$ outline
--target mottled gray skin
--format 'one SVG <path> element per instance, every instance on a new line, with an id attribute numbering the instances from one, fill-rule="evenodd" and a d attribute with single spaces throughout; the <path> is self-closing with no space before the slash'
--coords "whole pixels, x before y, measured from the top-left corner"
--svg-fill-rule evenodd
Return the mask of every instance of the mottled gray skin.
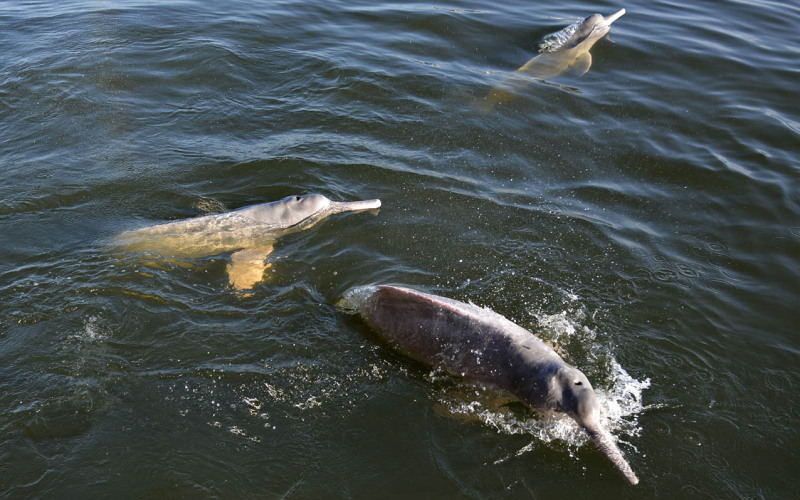
<path id="1" fill-rule="evenodd" d="M 624 8 L 611 15 L 605 17 L 600 14 L 593 14 L 583 20 L 545 38 L 545 42 L 540 47 L 541 53 L 527 62 L 499 85 L 493 88 L 487 96 L 484 106 L 490 109 L 494 105 L 514 99 L 520 91 L 534 81 L 554 78 L 572 69 L 579 77 L 584 74 L 591 68 L 592 58 L 589 51 L 593 45 L 609 32 L 612 23 L 626 13 Z"/>
<path id="2" fill-rule="evenodd" d="M 637 484 L 638 480 L 608 432 L 600 426 L 598 403 L 592 385 L 581 371 L 568 364 L 550 347 L 530 332 L 492 311 L 454 300 L 393 286 L 381 286 L 361 303 L 359 312 L 372 329 L 386 342 L 400 352 L 416 360 L 445 369 L 447 372 L 494 384 L 510 392 L 535 410 L 565 413 L 575 420 L 586 432 L 602 453 L 606 455 L 631 484 Z"/>
<path id="3" fill-rule="evenodd" d="M 354 202 L 334 202 L 321 195 L 314 194 L 303 196 L 290 196 L 278 201 L 245 207 L 234 211 L 160 224 L 122 233 L 114 239 L 114 243 L 135 251 L 150 251 L 166 257 L 195 258 L 248 248 L 257 247 L 273 241 L 278 237 L 287 233 L 305 229 L 333 214 L 341 212 L 366 210 L 380 207 L 380 200 L 370 200 Z"/>
<path id="4" fill-rule="evenodd" d="M 127 251 L 152 253 L 168 259 L 191 259 L 231 252 L 231 263 L 227 269 L 232 286 L 237 289 L 248 289 L 261 280 L 264 271 L 269 265 L 264 262 L 273 249 L 272 245 L 277 238 L 286 234 L 306 229 L 333 214 L 349 211 L 360 211 L 379 208 L 381 204 L 380 200 L 370 200 L 351 202 L 334 202 L 322 195 L 313 194 L 304 196 L 290 196 L 278 201 L 246 207 L 228 212 L 156 225 L 122 233 L 113 239 L 114 245 Z"/>

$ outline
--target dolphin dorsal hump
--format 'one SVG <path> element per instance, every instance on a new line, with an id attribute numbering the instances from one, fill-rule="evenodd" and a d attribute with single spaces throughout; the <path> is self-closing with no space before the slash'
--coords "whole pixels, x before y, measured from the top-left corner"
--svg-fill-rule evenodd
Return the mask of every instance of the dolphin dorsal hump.
<path id="1" fill-rule="evenodd" d="M 565 46 L 565 45 L 576 32 L 584 20 L 581 20 L 571 24 L 559 31 L 546 35 L 538 46 L 540 53 L 554 52 Z"/>
<path id="2" fill-rule="evenodd" d="M 603 20 L 603 16 L 599 14 L 593 14 L 568 26 L 557 32 L 545 36 L 539 46 L 540 53 L 553 52 L 563 48 L 571 48 L 579 45 L 589 37 L 595 30 L 595 26 Z"/>

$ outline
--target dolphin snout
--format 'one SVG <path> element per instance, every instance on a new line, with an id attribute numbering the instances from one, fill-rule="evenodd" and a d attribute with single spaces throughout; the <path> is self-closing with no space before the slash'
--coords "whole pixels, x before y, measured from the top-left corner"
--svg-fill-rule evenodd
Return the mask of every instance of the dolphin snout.
<path id="1" fill-rule="evenodd" d="M 619 18 L 626 13 L 626 10 L 623 8 L 611 15 L 604 17 L 604 20 L 607 25 L 610 25 Z"/>
<path id="2" fill-rule="evenodd" d="M 608 432 L 599 428 L 585 427 L 585 430 L 600 452 L 608 458 L 622 475 L 626 478 L 631 485 L 637 485 L 639 480 L 622 454 L 622 453 Z"/>
<path id="3" fill-rule="evenodd" d="M 357 211 L 376 209 L 381 206 L 381 201 L 377 198 L 372 200 L 368 200 L 349 202 L 332 202 L 331 208 L 334 212 Z"/>

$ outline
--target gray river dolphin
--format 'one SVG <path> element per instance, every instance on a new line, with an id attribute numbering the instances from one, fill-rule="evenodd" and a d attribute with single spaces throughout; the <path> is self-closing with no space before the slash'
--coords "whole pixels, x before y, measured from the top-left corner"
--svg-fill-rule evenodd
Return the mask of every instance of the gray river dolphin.
<path id="1" fill-rule="evenodd" d="M 246 207 L 233 211 L 174 222 L 160 224 L 122 233 L 114 238 L 112 242 L 124 251 L 155 254 L 170 259 L 191 259 L 231 252 L 231 262 L 227 267 L 230 283 L 235 289 L 248 290 L 263 279 L 263 273 L 271 265 L 264 261 L 272 251 L 275 240 L 286 234 L 306 229 L 331 215 L 342 212 L 367 210 L 379 208 L 382 204 L 378 199 L 352 202 L 335 202 L 318 193 L 304 196 L 290 196 L 278 201 Z"/>
<path id="2" fill-rule="evenodd" d="M 487 309 L 450 299 L 395 286 L 365 287 L 348 306 L 356 310 L 377 335 L 394 348 L 407 356 L 427 364 L 442 368 L 449 373 L 491 383 L 510 392 L 531 407 L 539 411 L 564 413 L 576 421 L 598 448 L 633 486 L 639 482 L 608 431 L 601 426 L 599 407 L 592 385 L 581 371 L 565 362 L 554 350 L 529 331 Z"/>
<path id="3" fill-rule="evenodd" d="M 608 33 L 613 22 L 626 13 L 624 8 L 611 15 L 605 17 L 600 14 L 594 14 L 544 38 L 539 46 L 540 54 L 530 60 L 497 86 L 492 89 L 486 98 L 485 107 L 490 108 L 496 104 L 514 99 L 520 90 L 528 86 L 532 81 L 543 80 L 556 77 L 571 69 L 579 76 L 585 74 L 591 67 L 592 57 L 589 51 L 595 43 Z"/>

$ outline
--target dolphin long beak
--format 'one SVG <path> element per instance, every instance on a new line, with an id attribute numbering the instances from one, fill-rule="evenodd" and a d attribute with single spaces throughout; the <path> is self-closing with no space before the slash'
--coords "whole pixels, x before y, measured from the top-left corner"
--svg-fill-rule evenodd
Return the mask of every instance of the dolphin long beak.
<path id="1" fill-rule="evenodd" d="M 376 209 L 381 206 L 381 201 L 377 198 L 372 200 L 368 200 L 349 202 L 332 202 L 330 209 L 333 213 L 338 213 L 352 211 L 361 211 L 365 210 Z"/>
<path id="2" fill-rule="evenodd" d="M 609 459 L 628 481 L 632 485 L 638 484 L 639 480 L 635 474 L 608 432 L 604 430 L 590 430 L 586 427 L 586 432 L 599 450 L 603 454 Z"/>
<path id="3" fill-rule="evenodd" d="M 604 17 L 604 22 L 605 20 L 606 25 L 610 25 L 619 18 L 626 13 L 626 10 L 623 8 L 611 15 Z"/>

